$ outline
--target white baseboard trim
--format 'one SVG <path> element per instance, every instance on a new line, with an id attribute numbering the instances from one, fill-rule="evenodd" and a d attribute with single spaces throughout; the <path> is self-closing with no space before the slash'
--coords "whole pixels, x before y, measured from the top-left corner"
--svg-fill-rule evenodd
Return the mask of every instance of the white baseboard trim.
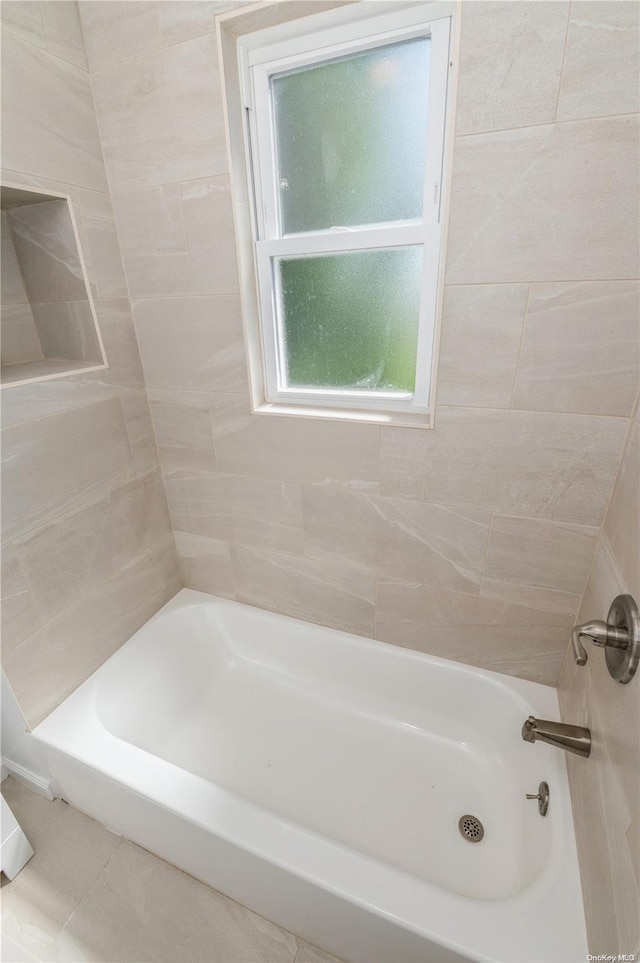
<path id="1" fill-rule="evenodd" d="M 34 791 L 42 795 L 52 801 L 57 795 L 55 782 L 54 781 L 30 770 L 6 757 L 2 757 L 2 778 L 4 779 L 5 773 L 13 776 L 20 781 L 26 784 Z"/>

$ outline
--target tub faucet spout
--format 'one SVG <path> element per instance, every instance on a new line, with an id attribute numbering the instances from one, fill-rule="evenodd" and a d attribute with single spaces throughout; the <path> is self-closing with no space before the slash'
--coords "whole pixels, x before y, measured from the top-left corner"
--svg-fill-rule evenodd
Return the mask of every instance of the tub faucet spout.
<path id="1" fill-rule="evenodd" d="M 591 749 L 591 734 L 588 728 L 557 722 L 537 719 L 530 715 L 522 726 L 522 739 L 533 744 L 538 740 L 584 757 L 588 757 Z"/>

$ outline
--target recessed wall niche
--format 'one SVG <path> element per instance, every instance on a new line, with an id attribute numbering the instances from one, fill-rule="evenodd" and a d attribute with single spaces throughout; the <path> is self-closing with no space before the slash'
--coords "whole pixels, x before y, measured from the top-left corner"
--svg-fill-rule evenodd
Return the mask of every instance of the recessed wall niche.
<path id="1" fill-rule="evenodd" d="M 1 339 L 1 385 L 7 387 L 106 367 L 106 360 L 71 207 L 69 196 L 10 185 L 0 185 L 2 263 L 0 313 Z"/>

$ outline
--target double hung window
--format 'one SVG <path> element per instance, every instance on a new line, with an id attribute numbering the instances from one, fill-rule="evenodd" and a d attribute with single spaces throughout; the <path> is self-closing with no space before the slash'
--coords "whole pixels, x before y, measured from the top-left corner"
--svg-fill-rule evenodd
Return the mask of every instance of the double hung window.
<path id="1" fill-rule="evenodd" d="M 253 208 L 253 252 L 257 285 L 262 399 L 268 410 L 426 424 L 432 408 L 434 353 L 442 262 L 443 171 L 451 34 L 449 4 L 400 4 L 395 8 L 367 1 L 353 5 L 367 11 L 331 27 L 329 14 L 322 17 L 322 27 L 310 28 L 316 17 L 304 18 L 281 36 L 248 35 L 239 42 L 241 79 L 246 117 L 247 176 Z M 432 16 L 435 7 L 444 8 L 447 15 Z"/>

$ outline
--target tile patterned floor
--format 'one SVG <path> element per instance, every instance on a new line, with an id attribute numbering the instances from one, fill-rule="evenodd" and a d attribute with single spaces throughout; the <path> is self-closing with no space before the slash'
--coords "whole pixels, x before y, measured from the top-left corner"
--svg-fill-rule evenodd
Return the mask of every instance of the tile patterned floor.
<path id="1" fill-rule="evenodd" d="M 36 852 L 11 883 L 2 877 L 3 963 L 18 963 L 26 960 L 95 963 L 298 963 L 340 963 L 332 957 L 110 831 L 60 800 L 48 801 L 9 776 L 2 784 L 3 794 Z"/>

